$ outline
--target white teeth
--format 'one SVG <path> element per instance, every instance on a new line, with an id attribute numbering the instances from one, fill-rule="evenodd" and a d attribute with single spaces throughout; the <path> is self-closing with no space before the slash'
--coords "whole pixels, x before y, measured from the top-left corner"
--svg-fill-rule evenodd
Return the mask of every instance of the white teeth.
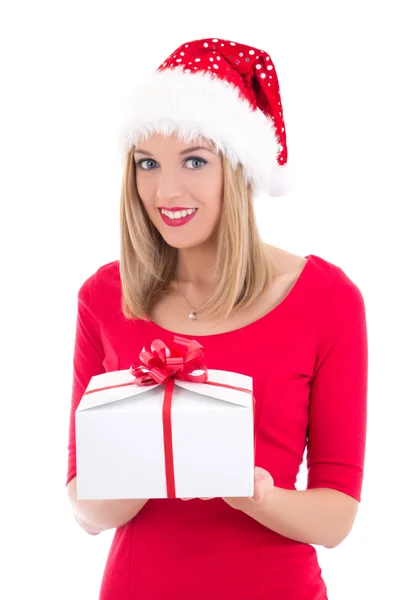
<path id="1" fill-rule="evenodd" d="M 197 209 L 191 209 L 180 211 L 175 211 L 173 212 L 162 209 L 161 210 L 162 214 L 166 215 L 170 218 L 173 219 L 177 219 L 182 218 L 193 213 Z"/>

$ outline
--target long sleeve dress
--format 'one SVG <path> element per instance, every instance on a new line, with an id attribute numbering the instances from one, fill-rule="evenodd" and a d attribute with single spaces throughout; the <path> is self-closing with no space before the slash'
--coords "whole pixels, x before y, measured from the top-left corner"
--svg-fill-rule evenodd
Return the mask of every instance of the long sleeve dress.
<path id="1" fill-rule="evenodd" d="M 277 487 L 295 491 L 297 475 L 306 450 L 307 489 L 322 487 L 334 489 L 361 500 L 366 434 L 368 350 L 365 305 L 360 290 L 341 268 L 315 255 L 309 255 L 301 273 L 287 296 L 274 308 L 257 320 L 239 329 L 224 333 L 185 337 L 198 340 L 203 346 L 207 368 L 241 372 L 252 377 L 255 405 L 256 464 L 270 472 Z M 325 600 L 327 592 L 314 546 L 281 536 L 220 499 L 209 500 L 151 499 L 131 521 L 115 530 L 102 578 L 99 600 Z M 67 484 L 76 474 L 75 429 L 75 411 L 92 376 L 110 370 L 128 369 L 138 358 L 140 351 L 155 339 L 162 339 L 168 346 L 175 334 L 150 321 L 125 319 L 121 309 L 121 284 L 118 260 L 101 267 L 83 283 L 79 291 L 73 367 L 73 381 L 69 432 Z"/>

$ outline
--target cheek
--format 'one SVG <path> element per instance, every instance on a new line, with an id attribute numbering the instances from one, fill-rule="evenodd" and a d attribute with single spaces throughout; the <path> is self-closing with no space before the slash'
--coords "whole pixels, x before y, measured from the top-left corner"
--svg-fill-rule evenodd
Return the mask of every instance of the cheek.
<path id="1" fill-rule="evenodd" d="M 144 207 L 147 213 L 151 216 L 154 210 L 153 201 L 154 198 L 153 191 L 149 182 L 146 182 L 145 178 L 138 177 L 136 180 L 136 188 L 138 196 Z"/>
<path id="2" fill-rule="evenodd" d="M 223 193 L 223 175 L 217 172 L 218 173 L 213 173 L 212 177 L 200 179 L 196 184 L 194 192 L 199 198 L 202 198 L 207 210 L 218 215 L 222 207 Z"/>
<path id="3" fill-rule="evenodd" d="M 141 178 L 137 178 L 136 181 L 136 189 L 139 200 L 150 217 L 151 212 L 150 208 L 150 204 L 151 206 L 150 199 L 151 197 L 147 186 L 139 179 Z"/>
<path id="4" fill-rule="evenodd" d="M 146 202 L 146 200 L 149 196 L 148 189 L 148 187 L 142 177 L 136 175 L 136 186 L 137 192 L 139 196 L 143 201 L 144 202 Z"/>
<path id="5" fill-rule="evenodd" d="M 218 184 L 214 188 L 214 193 L 210 196 L 208 204 L 210 209 L 212 213 L 216 218 L 220 216 L 222 210 L 223 198 L 223 185 Z"/>

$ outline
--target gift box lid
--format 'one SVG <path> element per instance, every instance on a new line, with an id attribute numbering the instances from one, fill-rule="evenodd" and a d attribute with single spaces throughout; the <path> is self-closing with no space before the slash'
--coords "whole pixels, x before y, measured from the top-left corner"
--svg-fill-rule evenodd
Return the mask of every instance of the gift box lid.
<path id="1" fill-rule="evenodd" d="M 128 369 L 113 371 L 96 375 L 92 377 L 76 411 L 85 411 L 121 400 L 141 395 L 161 386 L 157 384 L 144 386 L 132 384 L 134 378 Z M 252 377 L 234 372 L 208 369 L 208 383 L 197 383 L 175 379 L 175 385 L 194 393 L 203 395 L 223 401 L 229 404 L 233 404 L 244 407 L 252 407 Z M 211 384 L 215 382 L 247 390 L 247 392 Z M 87 393 L 99 388 L 105 388 L 95 392 Z M 110 387 L 108 386 L 123 385 L 120 387 Z"/>

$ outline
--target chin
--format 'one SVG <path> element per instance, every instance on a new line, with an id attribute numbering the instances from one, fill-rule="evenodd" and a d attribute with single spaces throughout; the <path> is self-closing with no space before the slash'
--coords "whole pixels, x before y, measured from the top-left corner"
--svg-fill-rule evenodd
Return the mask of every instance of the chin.
<path id="1" fill-rule="evenodd" d="M 168 245 L 177 249 L 186 249 L 198 247 L 208 242 L 210 238 L 204 237 L 206 238 L 193 239 L 193 236 L 185 236 L 180 240 L 173 236 L 162 236 L 164 240 Z"/>
<path id="2" fill-rule="evenodd" d="M 166 239 L 164 238 L 165 241 L 168 245 L 177 249 L 184 249 L 193 248 L 198 246 L 201 245 L 196 243 L 192 241 L 188 241 L 186 242 L 183 240 L 180 242 L 175 241 Z"/>

